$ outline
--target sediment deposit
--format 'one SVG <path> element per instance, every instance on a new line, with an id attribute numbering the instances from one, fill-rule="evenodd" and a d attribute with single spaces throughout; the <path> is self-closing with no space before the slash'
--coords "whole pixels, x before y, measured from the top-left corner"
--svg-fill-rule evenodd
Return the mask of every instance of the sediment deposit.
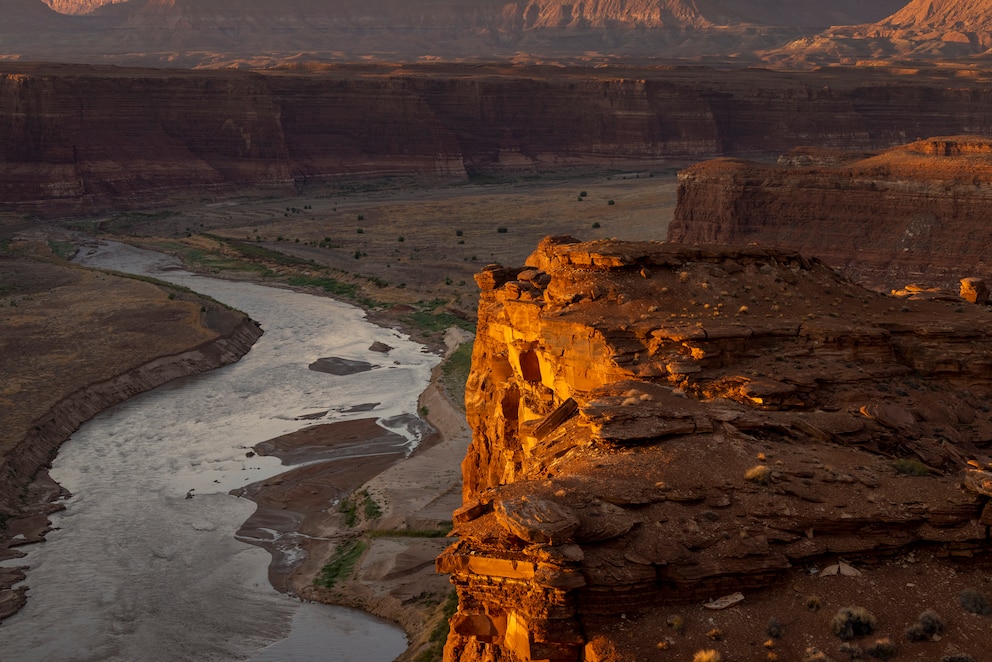
<path id="1" fill-rule="evenodd" d="M 26 212 L 41 216 L 77 215 L 130 207 L 150 207 L 167 200 L 259 189 L 290 195 L 345 178 L 411 176 L 458 182 L 474 176 L 554 170 L 572 166 L 619 167 L 729 155 L 776 155 L 800 145 L 873 151 L 925 136 L 992 132 L 992 96 L 987 75 L 972 72 L 961 78 L 954 69 L 917 72 L 838 70 L 798 73 L 682 67 L 620 67 L 588 68 L 446 65 L 285 67 L 264 72 L 167 70 L 7 63 L 0 67 L 0 211 Z"/>
<path id="2" fill-rule="evenodd" d="M 830 631 L 829 616 L 849 600 L 881 612 L 876 633 L 904 642 L 903 630 L 928 605 L 953 619 L 942 641 L 917 645 L 914 659 L 936 659 L 952 646 L 989 650 L 988 622 L 960 616 L 956 596 L 967 581 L 987 582 L 987 572 L 968 576 L 954 560 L 988 563 L 992 507 L 983 480 L 990 477 L 992 346 L 987 307 L 959 301 L 903 301 L 863 289 L 822 264 L 798 253 L 768 249 L 604 241 L 582 243 L 562 237 L 545 239 L 522 268 L 491 266 L 479 273 L 479 325 L 465 402 L 473 439 L 463 465 L 464 505 L 454 514 L 456 542 L 437 559 L 438 570 L 449 573 L 460 599 L 445 653 L 445 660 L 687 660 L 697 648 L 715 649 L 737 660 L 750 650 L 761 659 L 807 659 L 812 649 L 834 652 L 839 642 Z M 768 636 L 770 617 L 789 623 Z M 706 609 L 699 603 L 727 595 Z"/>
<path id="3" fill-rule="evenodd" d="M 796 149 L 769 164 L 727 159 L 703 162 L 679 174 L 679 200 L 667 238 L 677 242 L 757 243 L 813 254 L 866 285 L 886 290 L 917 282 L 957 290 L 959 279 L 973 277 L 992 278 L 992 263 L 985 249 L 992 237 L 987 219 L 992 210 L 992 140 L 977 136 L 929 138 L 874 154 Z"/>

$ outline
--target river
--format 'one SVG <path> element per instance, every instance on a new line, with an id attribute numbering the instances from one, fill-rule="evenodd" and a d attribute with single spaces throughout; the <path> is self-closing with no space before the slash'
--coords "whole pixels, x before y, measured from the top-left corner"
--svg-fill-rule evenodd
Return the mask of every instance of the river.
<path id="1" fill-rule="evenodd" d="M 358 611 L 301 602 L 275 592 L 265 579 L 269 553 L 234 539 L 237 528 L 254 510 L 254 503 L 229 495 L 230 490 L 282 472 L 278 459 L 246 455 L 253 444 L 314 424 L 376 415 L 383 422 L 409 419 L 438 359 L 397 331 L 369 324 L 360 309 L 326 298 L 257 285 L 198 276 L 183 271 L 174 259 L 115 243 L 83 250 L 78 263 L 151 276 L 183 285 L 243 311 L 259 322 L 266 333 L 240 362 L 200 376 L 178 380 L 112 408 L 84 425 L 60 450 L 50 475 L 73 494 L 62 513 L 56 514 L 46 543 L 26 547 L 29 556 L 10 564 L 28 564 L 29 599 L 23 611 L 0 625 L 0 659 L 23 661 L 291 660 L 390 661 L 407 647 L 402 630 Z M 308 364 L 324 356 L 366 361 L 380 367 L 345 377 L 309 370 Z M 404 436 L 408 450 L 418 443 L 416 425 L 389 429 Z M 375 340 L 394 347 L 387 355 L 368 350 Z"/>

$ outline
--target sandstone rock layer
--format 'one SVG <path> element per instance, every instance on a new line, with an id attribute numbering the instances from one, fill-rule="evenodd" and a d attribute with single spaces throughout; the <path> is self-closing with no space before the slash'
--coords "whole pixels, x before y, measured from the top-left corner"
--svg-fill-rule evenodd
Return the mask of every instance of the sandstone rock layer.
<path id="1" fill-rule="evenodd" d="M 346 178 L 414 176 L 450 181 L 510 172 L 537 172 L 574 166 L 643 167 L 645 163 L 742 154 L 779 154 L 800 144 L 872 151 L 928 135 L 947 135 L 970 131 L 992 133 L 992 93 L 984 73 L 959 79 L 952 69 L 908 77 L 889 71 L 832 70 L 828 72 L 778 73 L 762 70 L 722 71 L 697 67 L 625 67 L 585 68 L 447 65 L 286 67 L 265 72 L 167 70 L 5 63 L 0 74 L 0 210 L 46 216 L 93 213 L 130 207 L 147 207 L 193 194 L 226 194 L 247 189 L 268 189 L 287 195 Z"/>
<path id="2" fill-rule="evenodd" d="M 939 301 L 901 301 L 866 290 L 800 253 L 759 248 L 694 247 L 661 243 L 587 242 L 560 237 L 545 239 L 521 269 L 491 265 L 480 273 L 479 325 L 465 402 L 474 437 L 463 465 L 464 505 L 454 514 L 456 541 L 436 562 L 458 589 L 459 603 L 446 649 L 446 660 L 625 660 L 690 659 L 686 650 L 663 659 L 658 651 L 670 645 L 645 614 L 665 614 L 671 605 L 740 592 L 750 598 L 776 589 L 800 567 L 836 565 L 851 576 L 850 562 L 876 560 L 923 549 L 939 558 L 988 558 L 987 526 L 980 519 L 989 499 L 984 480 L 992 430 L 988 401 L 992 386 L 992 336 L 987 308 Z"/>
<path id="3" fill-rule="evenodd" d="M 797 149 L 780 158 L 777 164 L 759 164 L 735 159 L 704 162 L 679 173 L 679 201 L 667 238 L 679 242 L 759 243 L 813 254 L 867 285 L 887 289 L 918 282 L 958 291 L 961 278 L 992 277 L 992 263 L 985 249 L 992 237 L 987 219 L 992 210 L 992 141 L 981 136 L 933 137 L 874 154 Z"/>

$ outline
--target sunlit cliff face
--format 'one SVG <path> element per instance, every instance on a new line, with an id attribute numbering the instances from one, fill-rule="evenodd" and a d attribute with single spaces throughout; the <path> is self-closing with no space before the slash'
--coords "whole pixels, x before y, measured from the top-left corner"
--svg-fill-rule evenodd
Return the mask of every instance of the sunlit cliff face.
<path id="1" fill-rule="evenodd" d="M 129 0 L 44 0 L 44 2 L 56 11 L 65 14 L 87 14 L 103 6 L 110 4 L 118 4 Z"/>

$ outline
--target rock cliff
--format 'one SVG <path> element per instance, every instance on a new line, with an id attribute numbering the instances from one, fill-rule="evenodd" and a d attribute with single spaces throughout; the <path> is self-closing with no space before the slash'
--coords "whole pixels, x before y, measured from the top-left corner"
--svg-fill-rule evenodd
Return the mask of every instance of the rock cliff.
<path id="1" fill-rule="evenodd" d="M 338 0 L 332 4 L 315 0 L 286 0 L 276 3 L 227 0 L 5 0 L 5 22 L 0 25 L 0 54 L 9 58 L 187 67 L 266 66 L 285 61 L 415 61 L 422 58 L 486 60 L 509 58 L 541 61 L 551 58 L 575 61 L 608 61 L 619 56 L 649 59 L 704 56 L 754 60 L 753 50 L 774 46 L 828 27 L 877 20 L 898 9 L 899 0 L 877 0 L 871 3 L 839 0 L 827 6 L 813 0 L 743 2 L 739 0 L 603 0 L 576 3 L 570 0 L 531 0 L 524 2 L 501 0 Z"/>
<path id="2" fill-rule="evenodd" d="M 992 209 L 992 141 L 983 137 L 961 136 L 926 139 L 871 155 L 800 149 L 786 154 L 775 164 L 761 164 L 735 160 L 718 160 L 699 164 L 680 173 L 678 205 L 669 232 L 669 240 L 681 242 L 757 243 L 796 250 L 815 255 L 866 285 L 886 290 L 919 281 L 956 290 L 959 279 L 966 277 L 992 277 L 992 262 L 984 248 L 992 238 L 987 219 Z"/>
<path id="3" fill-rule="evenodd" d="M 992 93 L 983 74 L 959 80 L 951 70 L 905 76 L 894 72 L 842 70 L 796 73 L 757 70 L 723 71 L 704 68 L 581 68 L 447 65 L 290 67 L 261 73 L 238 71 L 188 71 L 7 63 L 0 72 L 0 209 L 44 215 L 93 213 L 130 206 L 147 207 L 176 196 L 266 187 L 286 194 L 343 177 L 413 175 L 458 181 L 475 175 L 593 165 L 612 167 L 669 159 L 694 159 L 724 155 L 781 153 L 799 144 L 866 150 L 891 146 L 912 138 L 974 131 L 992 133 Z"/>
<path id="4" fill-rule="evenodd" d="M 807 36 L 762 54 L 767 61 L 800 66 L 870 62 L 874 65 L 886 61 L 936 61 L 985 55 L 992 46 L 992 7 L 983 0 L 913 0 L 892 14 L 881 20 L 864 24 L 833 27 L 816 35 Z"/>
<path id="5" fill-rule="evenodd" d="M 796 253 L 760 248 L 691 247 L 664 243 L 587 242 L 562 237 L 545 239 L 521 269 L 491 265 L 480 273 L 479 325 L 465 402 L 474 437 L 463 465 L 464 505 L 454 514 L 456 541 L 436 562 L 458 589 L 459 603 L 445 651 L 445 660 L 689 660 L 695 648 L 720 649 L 728 659 L 807 659 L 811 649 L 836 650 L 828 617 L 811 610 L 852 600 L 882 611 L 879 630 L 903 641 L 902 622 L 927 607 L 953 609 L 964 577 L 955 578 L 954 559 L 989 560 L 990 490 L 980 482 L 990 477 L 992 346 L 988 308 L 960 302 L 902 301 L 865 290 L 818 262 Z M 937 660 L 939 647 L 967 643 L 978 652 L 989 645 L 989 627 L 959 618 L 925 657 Z"/>

